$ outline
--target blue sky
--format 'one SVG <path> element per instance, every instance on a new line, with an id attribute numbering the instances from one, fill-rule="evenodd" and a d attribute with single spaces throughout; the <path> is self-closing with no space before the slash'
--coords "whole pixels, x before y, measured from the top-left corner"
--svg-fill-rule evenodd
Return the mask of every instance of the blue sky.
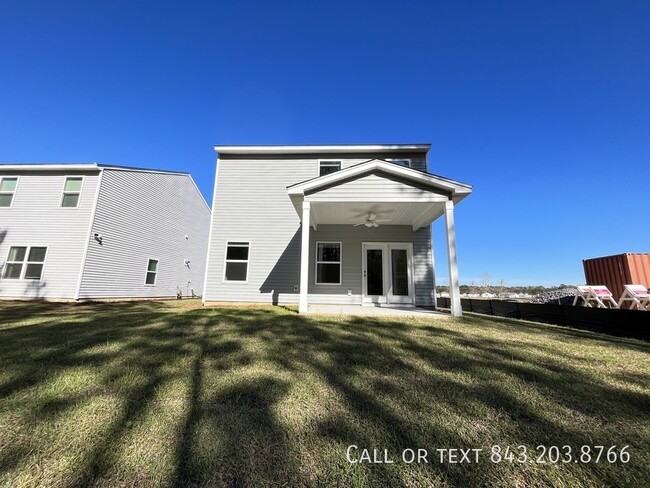
<path id="1" fill-rule="evenodd" d="M 211 200 L 215 165 L 214 144 L 268 144 L 432 142 L 429 171 L 474 185 L 475 193 L 457 207 L 458 246 L 461 282 L 478 281 L 485 272 L 507 284 L 554 284 L 583 282 L 581 259 L 624 252 L 650 252 L 650 167 L 650 2 L 551 1 L 293 2 L 121 2 L 29 2 L 0 0 L 0 162 L 99 162 L 190 171 L 207 199 Z M 437 266 L 441 279 L 446 272 L 442 221 L 433 224 Z"/>

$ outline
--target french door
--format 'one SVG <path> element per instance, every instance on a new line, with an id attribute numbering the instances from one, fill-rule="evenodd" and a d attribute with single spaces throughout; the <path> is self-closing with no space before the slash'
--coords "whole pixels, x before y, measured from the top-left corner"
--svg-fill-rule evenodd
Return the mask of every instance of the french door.
<path id="1" fill-rule="evenodd" d="M 412 243 L 362 243 L 362 266 L 363 304 L 414 304 L 414 293 Z"/>

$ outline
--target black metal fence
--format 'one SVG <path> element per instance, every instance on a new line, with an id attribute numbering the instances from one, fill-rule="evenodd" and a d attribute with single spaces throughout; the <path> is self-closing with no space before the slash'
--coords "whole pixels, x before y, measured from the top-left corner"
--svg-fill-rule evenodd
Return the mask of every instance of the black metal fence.
<path id="1" fill-rule="evenodd" d="M 646 311 L 619 309 L 608 309 L 566 305 L 550 304 L 523 303 L 510 301 L 478 299 L 461 299 L 461 306 L 464 311 L 533 321 L 565 326 L 623 337 L 633 338 L 650 341 L 650 312 Z M 438 298 L 437 305 L 441 308 L 450 308 L 450 298 Z"/>

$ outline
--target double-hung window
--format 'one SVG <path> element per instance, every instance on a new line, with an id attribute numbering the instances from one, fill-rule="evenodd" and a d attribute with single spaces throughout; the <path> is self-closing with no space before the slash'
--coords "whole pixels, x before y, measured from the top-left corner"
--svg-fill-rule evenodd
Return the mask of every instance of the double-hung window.
<path id="1" fill-rule="evenodd" d="M 12 203 L 16 190 L 18 178 L 16 177 L 0 177 L 0 207 L 11 207 Z"/>
<path id="2" fill-rule="evenodd" d="M 316 284 L 333 284 L 337 285 L 341 284 L 341 242 L 317 242 L 316 255 Z"/>
<path id="3" fill-rule="evenodd" d="M 42 276 L 47 251 L 47 247 L 33 246 L 14 246 L 9 248 L 9 253 L 7 258 L 2 276 L 3 279 L 19 279 L 40 280 Z"/>
<path id="4" fill-rule="evenodd" d="M 66 207 L 71 208 L 78 207 L 79 200 L 83 181 L 83 177 L 67 177 L 65 181 L 61 203 L 61 207 Z"/>
<path id="5" fill-rule="evenodd" d="M 149 259 L 148 262 L 146 275 L 145 282 L 146 285 L 155 285 L 157 276 L 158 269 L 158 265 L 159 261 L 154 259 Z"/>
<path id="6" fill-rule="evenodd" d="M 227 242 L 224 276 L 224 281 L 243 282 L 247 282 L 249 258 L 250 242 Z"/>
<path id="7" fill-rule="evenodd" d="M 323 176 L 329 174 L 340 171 L 341 167 L 341 161 L 319 161 L 319 176 Z"/>

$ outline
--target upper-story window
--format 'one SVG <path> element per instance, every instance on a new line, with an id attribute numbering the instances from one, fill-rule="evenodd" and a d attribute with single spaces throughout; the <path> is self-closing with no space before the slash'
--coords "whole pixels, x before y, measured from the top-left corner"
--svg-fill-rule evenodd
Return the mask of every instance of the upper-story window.
<path id="1" fill-rule="evenodd" d="M 398 165 L 409 168 L 411 167 L 411 160 L 409 159 L 393 159 L 391 162 Z"/>
<path id="2" fill-rule="evenodd" d="M 61 203 L 61 207 L 78 207 L 79 199 L 81 191 L 83 179 L 82 177 L 67 177 L 65 181 Z"/>
<path id="3" fill-rule="evenodd" d="M 319 176 L 322 176 L 336 172 L 341 170 L 341 161 L 320 161 L 319 166 Z"/>
<path id="4" fill-rule="evenodd" d="M 14 195 L 16 191 L 18 177 L 2 177 L 0 180 L 0 207 L 11 207 Z"/>

